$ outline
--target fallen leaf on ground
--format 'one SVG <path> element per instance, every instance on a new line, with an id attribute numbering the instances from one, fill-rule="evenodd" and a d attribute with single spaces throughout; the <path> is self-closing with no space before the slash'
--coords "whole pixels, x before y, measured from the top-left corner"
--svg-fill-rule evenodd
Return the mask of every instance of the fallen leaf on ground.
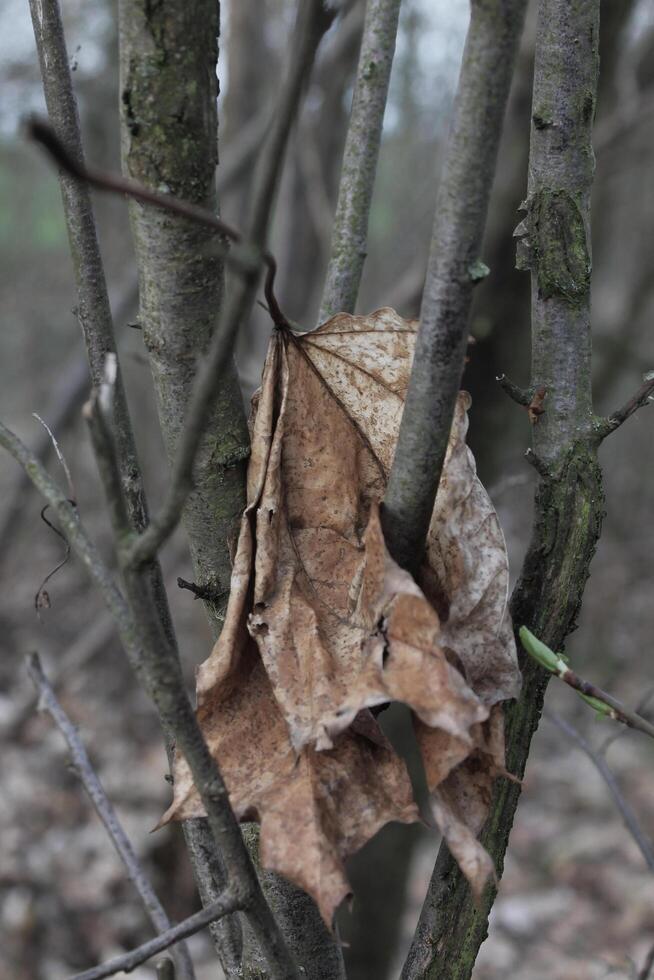
<path id="1" fill-rule="evenodd" d="M 337 315 L 311 333 L 298 335 L 278 330 L 271 341 L 252 425 L 252 454 L 248 475 L 248 501 L 239 536 L 225 626 L 211 655 L 198 671 L 198 717 L 225 778 L 236 814 L 261 820 L 261 861 L 295 881 L 315 898 L 327 923 L 348 887 L 342 863 L 387 821 L 417 819 L 404 764 L 386 741 L 368 709 L 393 701 L 403 701 L 413 712 L 436 819 L 476 892 L 488 877 L 490 860 L 476 840 L 495 774 L 503 768 L 501 711 L 493 706 L 518 692 L 519 678 L 512 633 L 507 617 L 508 566 L 502 531 L 465 442 L 469 396 L 460 393 L 419 584 L 393 561 L 385 548 L 379 513 L 394 452 L 409 377 L 417 324 L 385 308 L 367 317 Z M 196 816 L 203 811 L 184 760 L 177 759 L 174 801 L 165 819 Z"/>

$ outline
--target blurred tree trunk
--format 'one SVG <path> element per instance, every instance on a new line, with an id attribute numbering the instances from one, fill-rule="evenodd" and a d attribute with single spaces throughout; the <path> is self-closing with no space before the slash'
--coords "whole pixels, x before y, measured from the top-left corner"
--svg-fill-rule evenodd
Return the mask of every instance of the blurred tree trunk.
<path id="1" fill-rule="evenodd" d="M 220 125 L 220 141 L 223 147 L 231 147 L 238 143 L 248 126 L 268 106 L 272 112 L 271 94 L 274 90 L 270 80 L 278 78 L 280 67 L 276 55 L 269 42 L 269 27 L 273 22 L 273 0 L 236 0 L 229 3 L 226 51 L 228 76 L 226 92 L 223 101 L 224 110 Z M 254 153 L 250 160 L 242 166 L 237 182 L 229 196 L 229 218 L 238 227 L 243 227 L 248 208 L 248 192 L 253 176 L 256 158 Z"/>

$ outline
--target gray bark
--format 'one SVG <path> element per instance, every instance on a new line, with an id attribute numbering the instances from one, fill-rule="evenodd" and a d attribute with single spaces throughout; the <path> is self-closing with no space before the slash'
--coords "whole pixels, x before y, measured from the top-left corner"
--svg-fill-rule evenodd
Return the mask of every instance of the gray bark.
<path id="1" fill-rule="evenodd" d="M 222 299 L 222 268 L 211 252 L 216 234 L 167 213 L 131 206 L 141 285 L 141 321 L 153 372 L 162 428 L 171 461 L 179 456 L 189 404 L 202 405 L 202 438 L 194 463 L 194 489 L 182 513 L 200 586 L 216 590 L 216 601 L 207 605 L 216 633 L 219 629 L 230 573 L 229 545 L 244 505 L 245 461 L 249 451 L 241 399 L 230 351 L 236 329 L 247 319 L 258 277 L 250 272 L 236 283 L 222 314 L 227 331 L 211 340 Z M 157 189 L 162 187 L 185 200 L 211 207 L 215 205 L 213 180 L 216 160 L 215 68 L 217 23 L 215 6 L 205 0 L 176 10 L 175 16 L 142 2 L 121 4 L 121 92 L 125 168 L 129 175 Z M 301 8 L 295 35 L 294 54 L 261 163 L 248 232 L 253 245 L 263 247 L 290 128 L 320 40 L 335 15 L 314 0 Z M 308 897 L 280 881 L 274 889 L 278 918 L 290 927 L 287 939 L 306 976 L 325 976 L 311 971 L 311 961 L 326 961 L 336 948 Z M 261 948 L 259 936 L 246 931 L 241 968 L 245 976 L 274 976 L 268 955 Z M 233 971 L 240 952 L 240 938 L 234 932 L 221 943 L 224 968 Z M 214 371 L 194 385 L 197 357 L 204 354 Z M 203 899 L 211 899 L 219 885 L 202 872 L 199 882 Z M 323 948 L 321 957 L 309 957 L 308 950 L 317 944 Z M 222 382 L 216 399 L 216 378 Z M 194 850 L 203 851 L 201 840 Z"/>
<path id="2" fill-rule="evenodd" d="M 368 0 L 351 113 L 341 171 L 338 200 L 332 233 L 331 254 L 319 316 L 320 323 L 338 312 L 354 312 L 367 250 L 368 223 L 395 46 L 401 0 Z"/>
<path id="3" fill-rule="evenodd" d="M 516 628 L 525 624 L 552 649 L 560 650 L 577 617 L 590 564 L 600 534 L 603 509 L 601 475 L 596 456 L 600 428 L 592 414 L 590 380 L 590 194 L 593 172 L 591 133 L 597 87 L 599 0 L 541 0 L 536 51 L 527 214 L 520 246 L 522 267 L 529 266 L 532 276 L 532 384 L 547 386 L 546 412 L 534 427 L 534 461 L 541 477 L 537 491 L 533 537 L 510 607 Z M 403 980 L 469 980 L 480 944 L 486 936 L 496 885 L 489 885 L 478 907 L 473 904 L 467 884 L 446 847 L 442 845 L 403 975 Z M 539 721 L 548 675 L 530 659 L 522 662 L 523 690 L 519 700 L 510 704 L 506 712 L 507 770 L 522 779 L 532 738 Z M 499 879 L 521 787 L 502 778 L 496 782 L 490 816 L 481 838 L 494 860 Z"/>
<path id="4" fill-rule="evenodd" d="M 445 455 L 456 397 L 459 389 L 466 351 L 468 318 L 474 285 L 484 274 L 479 257 L 501 131 L 527 0 L 473 0 L 455 105 L 453 125 L 437 197 L 432 238 L 413 367 L 394 460 L 384 501 L 383 524 L 388 547 L 398 563 L 418 573 Z"/>
<path id="5" fill-rule="evenodd" d="M 165 7 L 132 1 L 120 4 L 122 141 L 125 173 L 155 189 L 162 189 L 192 203 L 215 209 L 215 170 L 217 159 L 216 65 L 219 24 L 217 4 L 209 0 Z M 199 359 L 205 354 L 216 324 L 223 294 L 223 265 L 212 252 L 218 240 L 216 232 L 163 211 L 132 204 L 130 209 L 140 282 L 140 322 L 152 372 L 160 422 L 169 459 L 175 455 Z M 230 576 L 229 544 L 244 506 L 244 478 L 249 442 L 234 363 L 223 374 L 223 384 L 196 457 L 193 488 L 182 517 L 189 539 L 197 584 L 216 593 L 216 599 L 205 603 L 214 631 L 218 632 Z"/>

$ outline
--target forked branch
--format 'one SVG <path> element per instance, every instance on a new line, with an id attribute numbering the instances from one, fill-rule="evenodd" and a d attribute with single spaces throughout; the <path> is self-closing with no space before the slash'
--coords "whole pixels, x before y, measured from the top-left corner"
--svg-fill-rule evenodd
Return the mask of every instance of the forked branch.
<path id="1" fill-rule="evenodd" d="M 599 437 L 604 439 L 628 420 L 636 411 L 649 405 L 654 401 L 654 371 L 650 371 L 644 376 L 642 385 L 630 399 L 620 408 L 600 423 L 598 431 Z"/>
<path id="2" fill-rule="evenodd" d="M 123 972 L 129 972 L 159 953 L 200 931 L 219 919 L 243 908 L 242 902 L 227 890 L 220 898 L 200 911 L 179 923 L 160 935 L 126 954 L 116 957 L 94 968 L 75 975 L 69 980 L 99 980 Z"/>
<path id="3" fill-rule="evenodd" d="M 115 812 L 93 767 L 76 728 L 63 710 L 44 671 L 38 654 L 34 653 L 27 658 L 28 672 L 39 696 L 38 708 L 48 712 L 67 743 L 74 767 L 125 868 L 127 875 L 138 893 L 155 930 L 162 934 L 170 931 L 171 923 Z M 175 952 L 179 980 L 194 980 L 195 975 L 189 952 L 184 943 L 180 944 Z"/>
<path id="4" fill-rule="evenodd" d="M 592 746 L 575 727 L 571 725 L 564 719 L 546 710 L 543 714 L 551 721 L 587 755 L 602 777 L 623 819 L 625 824 L 641 853 L 650 871 L 654 873 L 654 850 L 651 843 L 644 832 L 631 806 L 623 795 L 611 770 L 601 752 L 595 750 Z"/>

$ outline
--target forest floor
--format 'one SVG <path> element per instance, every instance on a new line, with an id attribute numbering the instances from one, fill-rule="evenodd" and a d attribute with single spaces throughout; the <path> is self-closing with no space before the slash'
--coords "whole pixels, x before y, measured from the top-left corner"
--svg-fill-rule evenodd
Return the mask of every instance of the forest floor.
<path id="1" fill-rule="evenodd" d="M 95 766 L 172 919 L 183 918 L 198 907 L 179 826 L 150 833 L 169 802 L 165 756 L 151 707 L 135 686 L 99 600 L 88 593 L 79 567 L 72 562 L 49 585 L 53 607 L 42 611 L 43 624 L 36 620 L 32 597 L 42 575 L 60 559 L 60 543 L 38 520 L 38 503 L 31 498 L 32 523 L 7 561 L 22 569 L 20 576 L 4 575 L 4 613 L 0 630 L 0 726 L 2 785 L 0 796 L 0 980 L 60 980 L 149 939 L 153 932 L 117 858 L 74 773 L 69 770 L 63 741 L 46 716 L 39 715 L 21 655 L 38 647 L 63 704 L 80 731 Z M 473 980 L 635 980 L 654 939 L 654 880 L 592 762 L 545 717 L 534 742 L 489 937 L 480 953 Z M 654 742 L 628 731 L 610 746 L 607 757 L 621 790 L 634 809 L 645 834 L 654 838 Z M 421 835 L 410 859 L 406 904 L 396 956 L 371 972 L 361 954 L 352 980 L 396 980 L 416 921 L 439 844 L 434 836 Z M 168 549 L 166 576 L 179 635 L 188 638 L 183 650 L 188 680 L 211 646 L 200 603 L 175 587 L 176 576 L 193 577 L 179 542 Z M 635 706 L 649 685 L 643 644 L 624 641 L 617 666 L 610 667 L 590 649 L 573 656 L 575 669 Z M 552 680 L 547 697 L 549 708 L 573 724 L 597 747 L 616 728 L 612 722 L 596 722 L 591 711 L 563 684 Z M 220 975 L 206 933 L 189 941 L 199 980 L 218 980 Z M 638 600 L 643 623 L 651 614 L 645 579 Z M 85 457 L 78 465 L 83 487 L 87 476 L 92 497 L 91 460 Z M 130 974 L 136 980 L 155 980 L 150 965 Z M 509 512 L 501 516 L 510 538 L 515 537 Z M 108 533 L 100 527 L 94 531 L 106 551 Z M 372 862 L 369 874 L 376 876 L 380 869 Z"/>
<path id="2" fill-rule="evenodd" d="M 589 759 L 546 718 L 536 738 L 488 939 L 482 948 L 473 980 L 590 980 L 635 978 L 654 939 L 654 879 L 620 817 L 603 782 Z M 149 938 L 150 929 L 106 837 L 68 764 L 61 740 L 46 717 L 37 714 L 23 676 L 2 703 L 5 729 L 17 701 L 24 705 L 18 729 L 13 721 L 12 741 L 3 750 L 3 789 L 0 799 L 2 925 L 5 936 L 0 953 L 0 976 L 5 980 L 58 980 Z M 165 900 L 171 917 L 185 916 L 195 909 L 192 883 L 177 827 L 149 834 L 166 804 L 165 756 L 155 736 L 147 703 L 128 686 L 126 673 L 106 657 L 96 668 L 94 685 L 85 675 L 62 686 L 61 700 L 78 725 L 110 797 Z M 644 737 L 628 732 L 610 747 L 608 757 L 623 793 L 635 809 L 645 833 L 654 829 L 654 753 Z M 437 842 L 428 836 L 413 852 L 402 941 L 408 943 L 432 867 Z M 598 744 L 613 730 L 609 722 L 593 722 L 586 707 L 569 691 L 552 683 L 548 701 Z M 205 935 L 190 941 L 200 980 L 219 975 Z M 153 980 L 152 968 L 143 968 L 131 975 L 137 980 Z M 388 976 L 397 976 L 397 963 Z"/>

